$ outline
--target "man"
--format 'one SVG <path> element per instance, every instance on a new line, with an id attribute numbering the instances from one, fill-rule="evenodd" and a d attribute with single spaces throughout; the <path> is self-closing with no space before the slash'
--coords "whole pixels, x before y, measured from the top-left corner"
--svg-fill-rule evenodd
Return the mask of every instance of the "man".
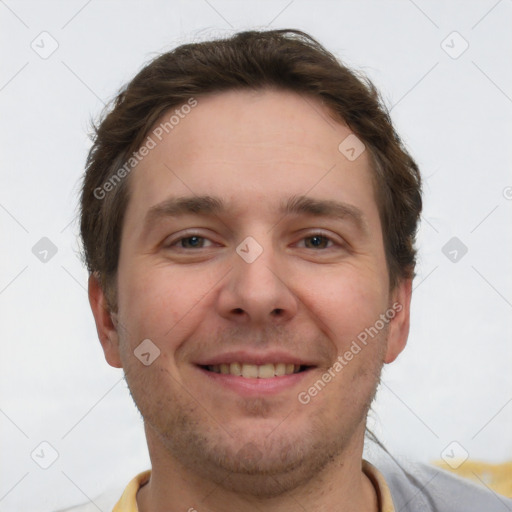
<path id="1" fill-rule="evenodd" d="M 402 468 L 390 462 L 374 465 L 362 458 L 367 414 L 375 394 L 383 364 L 392 362 L 404 348 L 408 337 L 411 290 L 415 261 L 414 241 L 421 209 L 421 181 L 417 166 L 404 149 L 372 85 L 349 70 L 307 34 L 291 30 L 240 33 L 228 39 L 181 46 L 149 63 L 118 96 L 112 110 L 100 123 L 88 160 L 81 201 L 81 231 L 89 277 L 89 297 L 107 363 L 123 369 L 134 400 L 142 415 L 153 469 L 140 474 L 129 484 L 114 511 L 327 510 L 337 511 L 502 510 L 503 504 L 491 493 L 430 467 Z"/>

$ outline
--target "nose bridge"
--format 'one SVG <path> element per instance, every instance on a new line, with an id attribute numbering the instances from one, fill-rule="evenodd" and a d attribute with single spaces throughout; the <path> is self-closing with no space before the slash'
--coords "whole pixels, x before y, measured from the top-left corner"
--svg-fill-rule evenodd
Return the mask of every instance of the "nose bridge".
<path id="1" fill-rule="evenodd" d="M 237 246 L 236 251 L 238 257 L 234 257 L 234 276 L 237 281 L 236 284 L 239 288 L 239 292 L 248 298 L 270 303 L 276 299 L 276 295 L 279 287 L 284 286 L 278 275 L 278 256 L 274 251 L 271 238 L 267 233 L 265 236 L 260 235 L 261 245 L 255 238 L 250 236 L 245 239 Z"/>
<path id="2" fill-rule="evenodd" d="M 233 255 L 233 267 L 219 301 L 222 315 L 241 321 L 263 322 L 278 318 L 291 318 L 296 312 L 296 300 L 293 293 L 288 287 L 286 277 L 283 273 L 282 256 L 273 246 L 271 233 L 260 233 L 257 237 L 248 236 L 237 246 Z"/>
<path id="3" fill-rule="evenodd" d="M 237 251 L 241 259 L 235 263 L 235 272 L 241 284 L 247 287 L 246 292 L 251 296 L 251 291 L 262 298 L 269 300 L 279 286 L 280 281 L 278 273 L 276 257 L 270 244 L 265 244 L 265 249 L 261 248 L 260 250 L 254 246 L 254 242 L 250 242 Z M 239 252 L 243 253 L 244 257 L 240 256 Z"/>

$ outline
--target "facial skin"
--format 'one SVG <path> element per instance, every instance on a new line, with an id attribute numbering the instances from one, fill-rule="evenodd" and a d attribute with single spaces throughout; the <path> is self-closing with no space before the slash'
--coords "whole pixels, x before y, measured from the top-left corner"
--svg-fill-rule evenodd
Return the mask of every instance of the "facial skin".
<path id="1" fill-rule="evenodd" d="M 182 509 L 213 510 L 296 510 L 298 501 L 307 510 L 374 510 L 377 502 L 371 485 L 360 469 L 366 419 L 383 364 L 393 361 L 405 346 L 409 326 L 410 280 L 404 280 L 390 293 L 381 226 L 372 184 L 368 151 L 350 162 L 337 148 L 351 132 L 346 125 L 334 122 L 320 102 L 288 92 L 267 90 L 222 93 L 198 98 L 198 105 L 150 152 L 130 176 L 130 197 L 123 228 L 117 283 L 118 311 L 108 315 L 105 297 L 94 275 L 89 282 L 90 299 L 105 357 L 112 366 L 123 368 L 133 397 L 144 418 L 152 466 L 151 481 L 137 493 L 140 511 Z M 198 365 L 235 352 L 238 359 L 261 357 L 262 362 L 294 358 L 312 368 L 293 376 L 281 390 L 244 389 L 245 377 L 231 377 L 232 385 Z M 347 351 L 357 335 L 374 324 L 397 301 L 403 308 L 306 406 L 297 399 L 299 393 L 308 390 Z M 209 196 L 225 203 L 225 211 L 146 217 L 150 209 L 172 198 Z M 309 212 L 282 214 L 280 205 L 302 196 L 312 200 L 341 202 L 360 212 L 359 224 L 351 215 L 336 218 Z M 161 354 L 147 367 L 134 354 L 135 348 L 147 338 L 159 348 Z M 246 262 L 235 249 L 249 236 L 264 250 L 252 263 Z M 254 246 L 242 245 L 243 250 L 254 251 Z"/>

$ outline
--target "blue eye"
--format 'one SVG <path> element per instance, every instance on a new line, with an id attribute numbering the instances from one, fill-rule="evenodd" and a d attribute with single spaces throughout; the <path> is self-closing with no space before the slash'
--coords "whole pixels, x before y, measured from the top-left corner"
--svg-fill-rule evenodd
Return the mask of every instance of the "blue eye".
<path id="1" fill-rule="evenodd" d="M 187 235 L 189 236 L 184 236 L 164 245 L 165 249 L 169 249 L 188 250 L 208 248 L 212 246 L 213 242 L 209 239 L 205 237 L 199 235 L 193 234 Z"/>

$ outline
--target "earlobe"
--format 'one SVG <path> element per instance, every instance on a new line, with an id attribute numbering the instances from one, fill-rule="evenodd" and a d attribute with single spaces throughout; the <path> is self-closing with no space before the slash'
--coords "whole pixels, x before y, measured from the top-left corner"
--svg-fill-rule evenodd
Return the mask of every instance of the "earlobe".
<path id="1" fill-rule="evenodd" d="M 89 275 L 88 288 L 89 301 L 94 317 L 98 336 L 104 352 L 105 358 L 110 365 L 117 368 L 122 368 L 119 350 L 119 343 L 117 327 L 116 314 L 110 311 L 106 297 L 96 273 Z"/>
<path id="2" fill-rule="evenodd" d="M 390 308 L 394 310 L 395 314 L 389 323 L 388 339 L 386 352 L 384 360 L 385 363 L 390 363 L 394 361 L 406 346 L 409 331 L 410 319 L 410 306 L 412 290 L 412 279 L 402 279 L 397 285 L 391 295 L 391 303 Z"/>

